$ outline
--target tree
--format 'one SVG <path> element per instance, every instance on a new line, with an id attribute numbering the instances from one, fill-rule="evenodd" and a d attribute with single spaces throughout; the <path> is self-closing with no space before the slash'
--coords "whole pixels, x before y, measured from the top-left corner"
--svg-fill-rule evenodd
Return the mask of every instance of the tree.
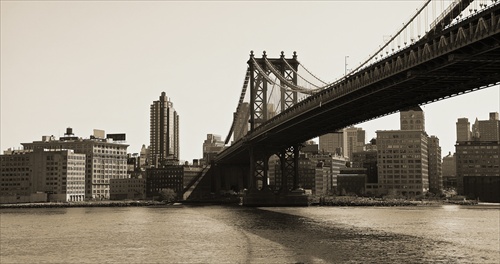
<path id="1" fill-rule="evenodd" d="M 176 200 L 177 195 L 175 191 L 173 189 L 167 188 L 166 189 L 162 189 L 159 193 L 158 201 L 168 202 L 172 202 Z"/>

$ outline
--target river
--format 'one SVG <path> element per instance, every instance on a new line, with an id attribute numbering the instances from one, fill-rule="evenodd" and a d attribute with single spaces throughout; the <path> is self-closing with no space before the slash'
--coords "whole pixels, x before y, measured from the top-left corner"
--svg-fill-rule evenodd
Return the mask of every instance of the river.
<path id="1" fill-rule="evenodd" d="M 253 208 L 233 206 L 198 206 L 175 205 L 162 207 L 47 208 L 19 209 L 0 209 L 0 263 L 229 263 L 444 263 L 500 263 L 500 205 L 460 206 L 456 205 L 404 207 L 299 207 Z"/>

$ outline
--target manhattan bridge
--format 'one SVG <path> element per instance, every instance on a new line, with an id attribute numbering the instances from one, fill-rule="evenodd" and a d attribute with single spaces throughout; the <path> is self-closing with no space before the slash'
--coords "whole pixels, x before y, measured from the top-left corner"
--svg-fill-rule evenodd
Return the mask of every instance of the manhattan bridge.
<path id="1" fill-rule="evenodd" d="M 291 205 L 303 203 L 303 197 L 295 192 L 299 187 L 298 159 L 301 146 L 306 141 L 324 134 L 399 111 L 409 107 L 426 104 L 500 84 L 500 0 L 459 0 L 455 1 L 427 0 L 403 26 L 362 63 L 339 79 L 330 83 L 323 81 L 298 61 L 296 51 L 288 59 L 283 52 L 275 58 L 268 57 L 265 51 L 259 56 L 251 52 L 233 121 L 225 141 L 227 147 L 184 189 L 184 198 L 188 200 L 200 193 L 216 193 L 234 186 L 246 189 L 249 194 L 245 202 L 249 205 Z M 268 181 L 269 159 L 273 154 L 279 158 L 281 171 L 281 185 L 269 191 Z"/>

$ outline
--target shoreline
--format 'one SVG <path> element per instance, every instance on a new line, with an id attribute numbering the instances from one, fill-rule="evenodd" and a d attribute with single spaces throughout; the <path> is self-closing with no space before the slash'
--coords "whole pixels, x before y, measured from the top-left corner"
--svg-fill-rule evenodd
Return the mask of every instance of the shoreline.
<path id="1" fill-rule="evenodd" d="M 393 207 L 400 206 L 404 207 L 413 206 L 437 206 L 449 204 L 454 205 L 476 205 L 484 203 L 474 200 L 416 200 L 394 199 L 351 197 L 339 196 L 341 197 L 317 197 L 310 199 L 309 206 L 325 206 L 348 207 Z M 83 201 L 81 202 L 53 202 L 31 203 L 5 204 L 0 204 L 0 209 L 29 208 L 67 208 L 90 207 L 123 207 L 164 206 L 173 205 L 174 203 L 169 203 L 154 201 Z M 178 201 L 174 204 L 186 205 L 212 205 L 216 204 L 225 205 L 233 204 L 226 201 L 188 201 L 190 202 Z"/>
<path id="2" fill-rule="evenodd" d="M 420 200 L 412 200 L 392 198 L 389 199 L 379 198 L 351 197 L 347 196 L 339 196 L 335 197 L 322 197 L 311 200 L 310 205 L 313 206 L 340 206 L 338 207 L 347 206 L 363 206 L 367 207 L 382 206 L 388 207 L 395 206 L 438 206 L 447 204 L 460 205 L 477 205 L 479 202 L 476 200 Z"/>
<path id="3" fill-rule="evenodd" d="M 62 208 L 85 207 L 134 207 L 151 206 L 155 206 L 166 205 L 166 203 L 154 201 L 83 201 L 81 202 L 52 202 L 30 203 L 4 204 L 0 204 L 0 209 L 23 208 Z"/>

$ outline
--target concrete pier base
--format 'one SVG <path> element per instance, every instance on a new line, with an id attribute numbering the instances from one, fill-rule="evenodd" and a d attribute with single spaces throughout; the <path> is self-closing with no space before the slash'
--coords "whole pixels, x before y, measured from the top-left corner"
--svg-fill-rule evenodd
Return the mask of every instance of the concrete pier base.
<path id="1" fill-rule="evenodd" d="M 274 193 L 268 190 L 254 190 L 246 193 L 243 197 L 242 205 L 252 207 L 259 207 L 286 206 L 308 206 L 308 196 L 304 194 L 304 191 L 302 190 L 291 191 L 286 193 Z"/>

